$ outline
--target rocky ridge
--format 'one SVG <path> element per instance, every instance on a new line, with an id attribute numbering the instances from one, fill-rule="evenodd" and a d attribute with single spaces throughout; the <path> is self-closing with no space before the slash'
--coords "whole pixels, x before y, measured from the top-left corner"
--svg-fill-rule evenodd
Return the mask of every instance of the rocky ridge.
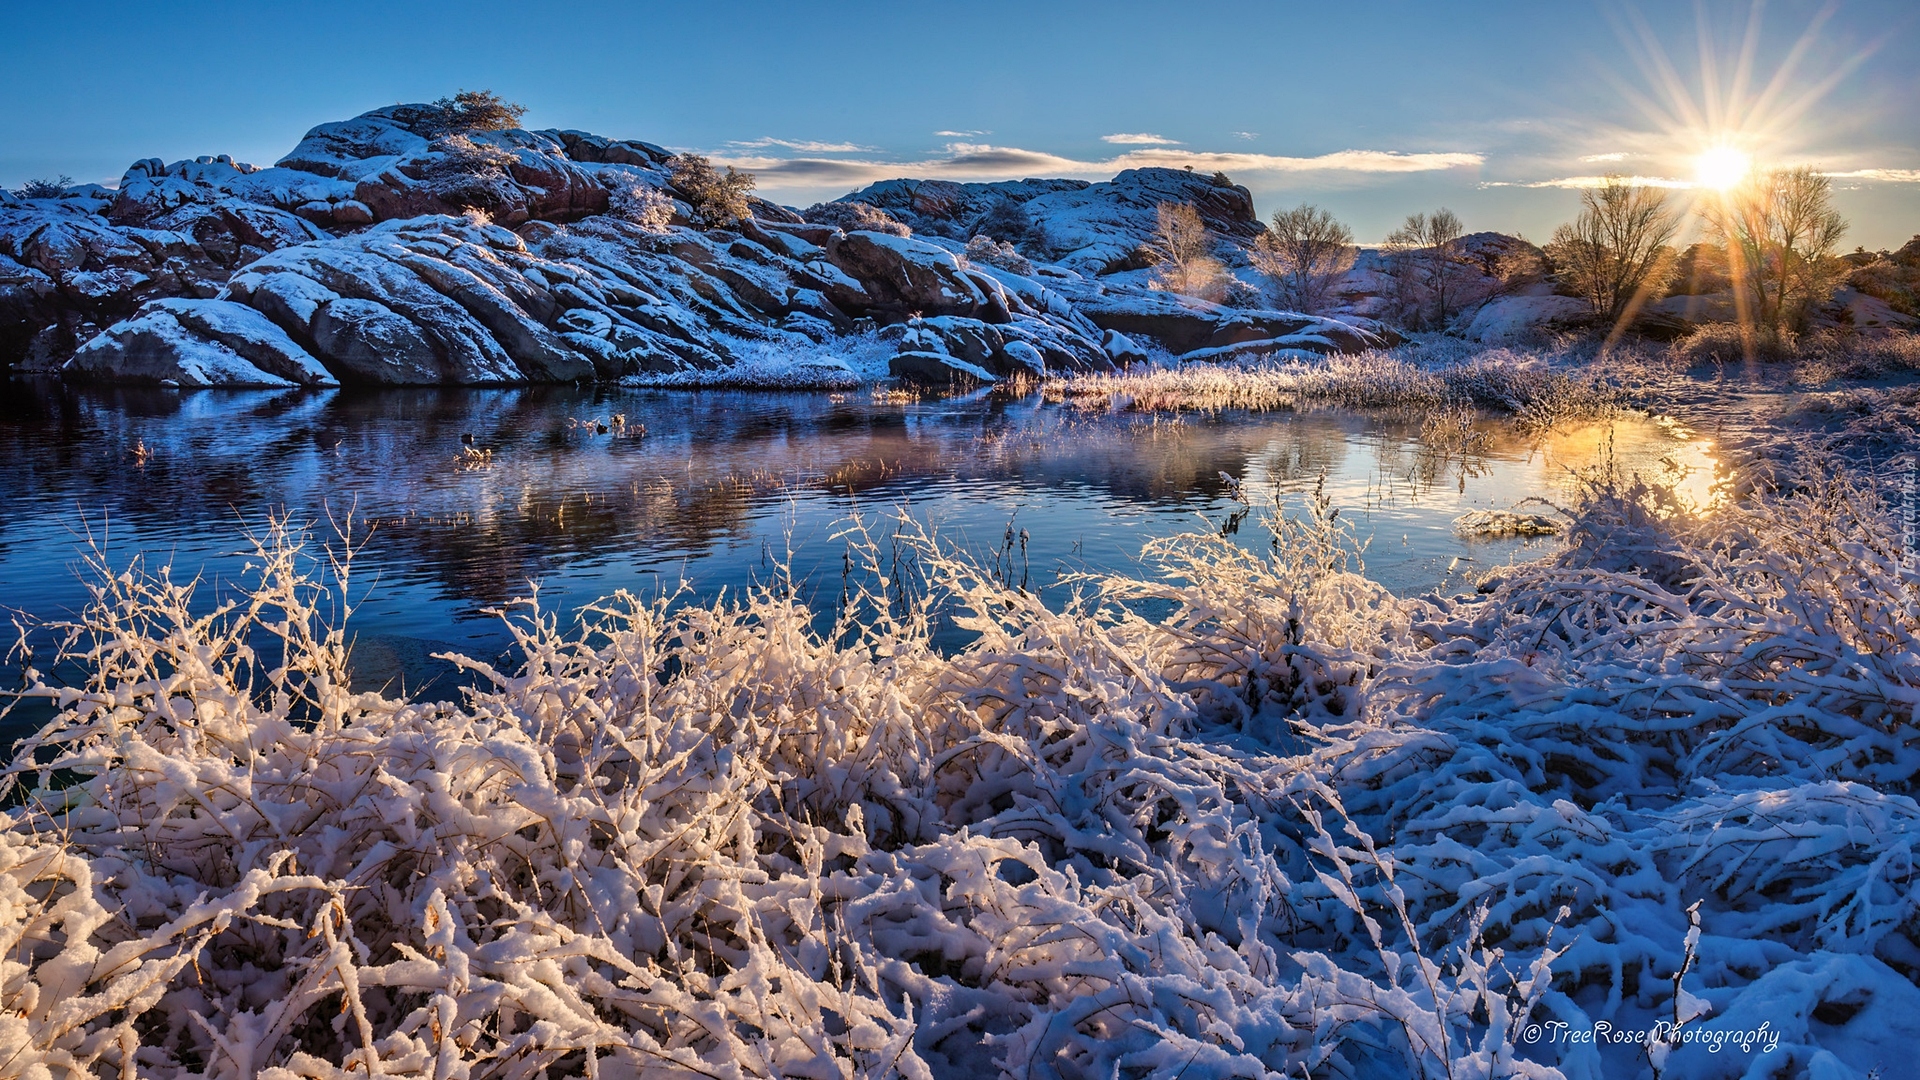
<path id="1" fill-rule="evenodd" d="M 734 229 L 700 229 L 660 146 L 567 130 L 448 132 L 435 125 L 431 106 L 399 105 L 315 128 L 273 168 L 257 168 L 225 157 L 135 162 L 115 190 L 90 186 L 39 199 L 0 194 L 0 356 L 9 366 L 71 377 L 202 386 L 478 384 L 605 379 L 724 381 L 745 354 L 786 347 L 834 380 L 860 375 L 833 355 L 850 334 L 876 336 L 892 349 L 889 374 L 934 382 L 1104 369 L 1142 359 L 1149 343 L 1190 358 L 1363 348 L 1377 340 L 1362 326 L 1279 311 L 1231 308 L 1150 289 L 1125 275 L 1162 200 L 1194 202 L 1229 245 L 1259 234 L 1246 189 L 1176 170 L 1131 170 L 1102 185 L 1060 180 L 985 186 L 895 181 L 854 195 L 914 227 L 912 237 L 807 223 L 798 212 L 760 200 Z M 998 237 L 1018 240 L 1044 257 L 1025 272 L 967 259 L 962 242 L 982 218 Z M 649 191 L 672 209 L 668 221 L 640 220 L 622 209 Z"/>

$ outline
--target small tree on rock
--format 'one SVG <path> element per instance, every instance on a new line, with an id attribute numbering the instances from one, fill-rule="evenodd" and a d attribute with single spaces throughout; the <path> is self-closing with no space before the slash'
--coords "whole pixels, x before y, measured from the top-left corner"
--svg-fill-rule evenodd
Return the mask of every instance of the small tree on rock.
<path id="1" fill-rule="evenodd" d="M 1351 230 L 1326 211 L 1303 203 L 1294 209 L 1274 213 L 1269 230 L 1258 237 L 1248 254 L 1255 268 L 1272 282 L 1279 305 L 1308 314 L 1320 314 L 1330 303 L 1332 285 L 1353 266 L 1357 255 Z"/>
<path id="2" fill-rule="evenodd" d="M 1559 226 L 1545 249 L 1567 290 L 1588 302 L 1594 313 L 1618 325 L 1629 319 L 1643 303 L 1663 296 L 1677 268 L 1677 256 L 1670 245 L 1681 223 L 1664 192 L 1634 184 L 1613 174 L 1599 188 L 1582 191 L 1582 210 L 1575 222 Z"/>
<path id="3" fill-rule="evenodd" d="M 749 194 L 756 183 L 752 174 L 738 172 L 729 166 L 722 175 L 703 155 L 685 153 L 674 157 L 667 162 L 672 185 L 686 199 L 705 228 L 731 227 L 752 216 Z"/>
<path id="4" fill-rule="evenodd" d="M 1848 225 L 1832 205 L 1831 181 L 1808 167 L 1770 171 L 1754 177 L 1709 207 L 1709 225 L 1725 245 L 1736 295 L 1747 307 L 1743 323 L 1763 334 L 1775 337 L 1804 328 L 1814 308 L 1828 300 L 1847 274 L 1848 265 L 1835 254 Z"/>
<path id="5" fill-rule="evenodd" d="M 504 130 L 518 127 L 527 110 L 525 106 L 506 101 L 490 90 L 469 91 L 463 89 L 451 98 L 441 98 L 425 107 L 425 111 L 411 122 L 413 127 L 427 137 Z"/>
<path id="6" fill-rule="evenodd" d="M 1212 241 L 1209 231 L 1195 207 L 1190 204 L 1162 202 L 1156 207 L 1156 229 L 1145 250 L 1156 264 L 1152 284 L 1157 288 L 1212 300 L 1217 299 L 1224 293 L 1226 276 L 1223 265 L 1212 256 Z"/>

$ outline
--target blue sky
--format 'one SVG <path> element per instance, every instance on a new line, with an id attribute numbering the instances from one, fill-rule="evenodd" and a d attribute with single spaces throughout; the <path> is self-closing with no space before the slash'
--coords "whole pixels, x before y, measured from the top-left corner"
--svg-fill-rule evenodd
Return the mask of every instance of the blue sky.
<path id="1" fill-rule="evenodd" d="M 1681 182 L 1694 178 L 1693 157 L 1713 141 L 1730 141 L 1763 164 L 1812 164 L 1832 174 L 1856 244 L 1894 246 L 1920 230 L 1920 11 L 1912 0 L 1775 1 L 1758 14 L 1750 3 L 1624 5 L 1616 2 L 1064 3 L 1037 2 L 769 4 L 714 0 L 640 5 L 151 3 L 11 4 L 0 10 L 0 186 L 57 173 L 110 184 L 134 159 L 224 153 L 265 165 L 286 152 L 309 126 L 381 106 L 485 86 L 529 106 L 528 126 L 576 128 L 705 152 L 755 170 L 767 195 L 800 206 L 897 174 L 989 180 L 1035 174 L 1103 177 L 1131 163 L 1221 168 L 1253 190 L 1261 213 L 1305 200 L 1333 208 L 1365 241 L 1379 238 L 1408 212 L 1449 205 L 1472 227 L 1520 232 L 1540 240 L 1576 209 L 1580 179 L 1611 171 Z"/>

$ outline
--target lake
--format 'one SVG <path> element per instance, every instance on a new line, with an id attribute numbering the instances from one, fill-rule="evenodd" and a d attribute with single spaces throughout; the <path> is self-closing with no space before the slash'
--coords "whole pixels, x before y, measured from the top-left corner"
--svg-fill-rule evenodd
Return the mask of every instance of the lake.
<path id="1" fill-rule="evenodd" d="M 762 581 L 785 559 L 810 600 L 838 597 L 846 540 L 837 536 L 856 517 L 884 537 L 904 514 L 977 559 L 1018 561 L 1014 573 L 1049 596 L 1062 572 L 1135 567 L 1144 540 L 1185 530 L 1220 528 L 1239 507 L 1229 480 L 1259 494 L 1277 490 L 1295 509 L 1320 484 L 1362 541 L 1367 574 L 1399 593 L 1466 588 L 1490 567 L 1550 552 L 1554 540 L 1473 539 L 1454 531 L 1459 514 L 1543 499 L 1565 506 L 1575 494 L 1574 473 L 1612 457 L 1624 470 L 1666 475 L 1702 499 L 1711 481 L 1711 445 L 1673 426 L 1637 417 L 1525 438 L 1487 417 L 1485 446 L 1462 459 L 1423 446 L 1417 420 L 1326 411 L 1167 416 L 1107 413 L 991 393 L 922 400 L 901 395 L 690 391 L 560 387 L 306 392 L 187 392 L 20 381 L 0 385 L 0 610 L 27 623 L 67 617 L 86 602 L 80 564 L 91 535 L 117 568 L 141 554 L 148 565 L 229 582 L 243 571 L 244 534 L 278 511 L 321 523 L 351 513 L 370 539 L 356 561 L 355 585 L 371 589 L 356 617 L 355 683 L 443 697 L 453 685 L 435 650 L 499 659 L 511 639 L 487 609 L 528 594 L 535 582 L 547 609 L 569 610 L 622 587 L 648 594 L 686 584 L 697 599 Z M 47 714 L 20 711 L 0 731 L 7 742 Z M 21 685 L 17 655 L 0 665 L 0 686 Z M 1241 539 L 1260 543 L 1265 535 L 1250 521 Z"/>

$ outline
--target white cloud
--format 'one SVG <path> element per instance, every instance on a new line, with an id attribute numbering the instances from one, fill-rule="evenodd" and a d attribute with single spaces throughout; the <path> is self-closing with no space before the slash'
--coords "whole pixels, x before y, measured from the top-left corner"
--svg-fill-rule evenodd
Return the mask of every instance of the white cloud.
<path id="1" fill-rule="evenodd" d="M 1857 179 L 1901 183 L 1920 183 L 1920 169 L 1902 169 L 1866 168 L 1856 170 L 1837 172 L 1828 172 L 1821 174 L 1829 178 L 1840 179 Z"/>
<path id="2" fill-rule="evenodd" d="M 958 138 L 976 137 L 992 133 L 985 130 L 940 130 L 932 133 L 937 137 Z"/>
<path id="3" fill-rule="evenodd" d="M 1166 138 L 1157 134 L 1149 133 L 1118 133 L 1101 136 L 1101 141 L 1111 144 L 1128 145 L 1161 146 L 1182 145 L 1179 141 Z"/>
<path id="4" fill-rule="evenodd" d="M 779 147 L 803 153 L 834 153 L 871 152 L 876 148 L 843 142 L 838 143 L 804 140 L 788 140 L 769 137 L 763 137 L 757 140 L 728 142 L 728 146 L 745 149 L 760 149 Z"/>
<path id="5" fill-rule="evenodd" d="M 1581 189 L 1600 188 L 1611 180 L 1620 179 L 1631 185 L 1656 188 L 1680 190 L 1691 189 L 1699 186 L 1695 181 L 1653 176 L 1634 176 L 1618 177 L 1589 175 L 1565 177 L 1531 182 L 1510 182 L 1492 181 L 1481 183 L 1481 188 L 1500 188 L 1507 187 L 1541 189 L 1546 188 Z"/>
<path id="6" fill-rule="evenodd" d="M 1517 181 L 1490 181 L 1479 184 L 1483 188 L 1533 188 L 1588 189 L 1603 186 L 1611 177 L 1595 175 L 1578 175 L 1529 182 Z M 1861 168 L 1857 170 L 1824 172 L 1820 175 L 1833 179 L 1848 179 L 1895 183 L 1920 183 L 1920 169 Z M 1622 178 L 1628 183 L 1640 186 L 1677 190 L 1689 190 L 1703 187 L 1697 181 L 1667 177 L 1634 175 Z"/>
<path id="7" fill-rule="evenodd" d="M 1109 178 L 1121 170 L 1144 167 L 1190 168 L 1207 173 L 1330 173 L 1401 174 L 1483 165 L 1483 154 L 1458 152 L 1408 153 L 1352 149 L 1310 157 L 1151 148 L 1130 151 L 1102 160 L 1082 160 L 1038 151 L 958 141 L 947 146 L 946 156 L 912 161 L 883 161 L 867 159 L 713 155 L 714 162 L 755 172 L 764 188 L 813 188 L 839 185 L 860 186 L 888 178 L 946 179 L 956 181 L 988 181 L 1041 177 Z"/>
<path id="8" fill-rule="evenodd" d="M 1634 155 L 1624 152 L 1612 152 L 1583 156 L 1578 160 L 1584 163 L 1601 163 L 1623 161 Z"/>
<path id="9" fill-rule="evenodd" d="M 1252 140 L 1258 138 L 1258 133 L 1246 131 L 1234 131 L 1228 133 L 1237 139 L 1246 140 Z"/>

